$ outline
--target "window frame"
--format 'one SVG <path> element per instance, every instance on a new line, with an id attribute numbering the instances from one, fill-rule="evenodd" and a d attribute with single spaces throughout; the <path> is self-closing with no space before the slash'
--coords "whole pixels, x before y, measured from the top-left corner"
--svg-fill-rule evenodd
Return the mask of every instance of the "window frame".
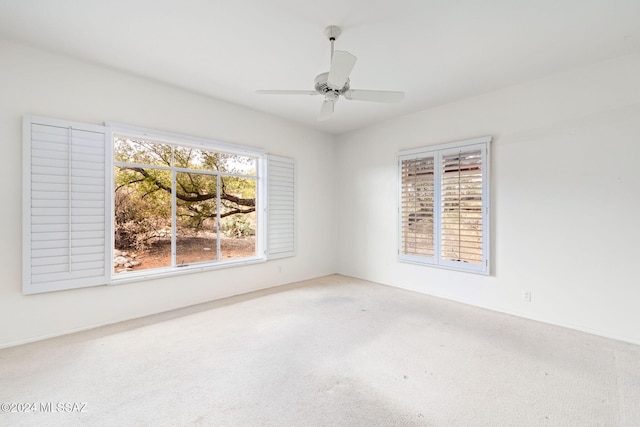
<path id="1" fill-rule="evenodd" d="M 399 261 L 408 263 L 424 265 L 446 269 L 489 275 L 491 266 L 490 258 L 490 148 L 491 136 L 482 137 L 400 151 L 398 155 L 398 219 L 397 252 Z M 443 205 L 441 191 L 443 170 L 442 161 L 444 156 L 457 152 L 462 152 L 481 151 L 482 201 L 482 241 L 481 245 L 482 257 L 481 262 L 477 264 L 446 259 L 442 255 L 442 210 Z M 434 170 L 433 178 L 433 257 L 415 255 L 404 253 L 403 244 L 404 240 L 403 201 L 403 161 L 433 157 Z"/>
<path id="2" fill-rule="evenodd" d="M 266 236 L 267 221 L 265 211 L 265 206 L 267 198 L 267 172 L 266 167 L 268 155 L 264 150 L 256 148 L 161 131 L 148 129 L 119 123 L 105 123 L 108 133 L 107 139 L 111 144 L 111 156 L 107 161 L 108 179 L 112 187 L 109 193 L 111 233 L 110 238 L 111 254 L 115 248 L 115 236 L 113 228 L 115 217 L 115 195 L 113 190 L 115 161 L 114 146 L 116 136 L 127 136 L 175 146 L 201 149 L 218 152 L 248 156 L 256 158 L 256 204 L 255 208 L 256 218 L 256 254 L 252 256 L 234 259 L 206 261 L 183 265 L 174 265 L 124 273 L 115 273 L 112 267 L 109 272 L 109 284 L 119 284 L 148 279 L 165 277 L 253 264 L 265 262 L 268 258 Z M 150 167 L 182 172 L 188 170 L 175 166 L 170 167 L 152 165 Z M 236 174 L 215 173 L 216 176 L 233 176 Z M 172 260 L 176 256 L 172 253 Z"/>

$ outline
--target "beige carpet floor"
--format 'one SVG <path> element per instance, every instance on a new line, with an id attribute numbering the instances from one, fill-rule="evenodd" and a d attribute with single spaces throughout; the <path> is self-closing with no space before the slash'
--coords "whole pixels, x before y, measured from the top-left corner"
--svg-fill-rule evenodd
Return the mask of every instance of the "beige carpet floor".
<path id="1" fill-rule="evenodd" d="M 0 350 L 0 426 L 550 426 L 640 426 L 640 346 L 625 343 L 350 278 L 336 275 L 193 307 L 17 347 Z"/>

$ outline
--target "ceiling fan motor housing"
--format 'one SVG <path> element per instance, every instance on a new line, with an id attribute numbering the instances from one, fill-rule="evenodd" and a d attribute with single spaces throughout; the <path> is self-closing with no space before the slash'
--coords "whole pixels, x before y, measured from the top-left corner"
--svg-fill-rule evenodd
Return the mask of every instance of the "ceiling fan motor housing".
<path id="1" fill-rule="evenodd" d="M 319 75 L 315 78 L 314 83 L 314 87 L 317 92 L 325 96 L 328 92 L 332 92 L 339 95 L 345 92 L 350 89 L 350 81 L 348 78 L 345 84 L 342 88 L 336 89 L 332 87 L 328 84 L 328 77 L 329 73 L 327 72 Z"/>

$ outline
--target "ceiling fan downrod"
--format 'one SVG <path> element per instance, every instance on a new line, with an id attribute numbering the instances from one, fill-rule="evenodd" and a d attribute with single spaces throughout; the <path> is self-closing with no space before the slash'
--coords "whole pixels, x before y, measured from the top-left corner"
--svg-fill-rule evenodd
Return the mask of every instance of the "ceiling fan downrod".
<path id="1" fill-rule="evenodd" d="M 325 30 L 325 34 L 328 38 L 331 44 L 331 52 L 330 61 L 334 60 L 333 59 L 334 49 L 334 44 L 335 40 L 339 37 L 341 33 L 341 29 L 339 27 L 335 26 L 328 26 Z"/>

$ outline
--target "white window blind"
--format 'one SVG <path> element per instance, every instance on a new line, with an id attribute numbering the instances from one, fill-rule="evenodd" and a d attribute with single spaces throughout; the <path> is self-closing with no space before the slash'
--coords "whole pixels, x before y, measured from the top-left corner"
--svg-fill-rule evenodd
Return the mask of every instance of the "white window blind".
<path id="1" fill-rule="evenodd" d="M 272 259 L 294 256 L 296 247 L 295 230 L 295 164 L 292 159 L 269 155 L 267 167 L 267 189 L 268 193 L 267 200 L 267 258 Z"/>
<path id="2" fill-rule="evenodd" d="M 399 198 L 400 219 L 399 230 L 399 260 L 487 274 L 489 273 L 489 224 L 488 215 L 489 199 L 488 170 L 489 162 L 488 157 L 490 137 L 485 137 L 443 145 L 401 152 L 399 156 L 400 193 Z"/>
<path id="3" fill-rule="evenodd" d="M 104 127 L 36 117 L 25 117 L 23 127 L 23 292 L 27 294 L 106 284 L 108 279 L 106 260 L 108 241 L 107 218 L 110 211 L 107 200 L 108 189 L 106 167 L 108 145 Z"/>

